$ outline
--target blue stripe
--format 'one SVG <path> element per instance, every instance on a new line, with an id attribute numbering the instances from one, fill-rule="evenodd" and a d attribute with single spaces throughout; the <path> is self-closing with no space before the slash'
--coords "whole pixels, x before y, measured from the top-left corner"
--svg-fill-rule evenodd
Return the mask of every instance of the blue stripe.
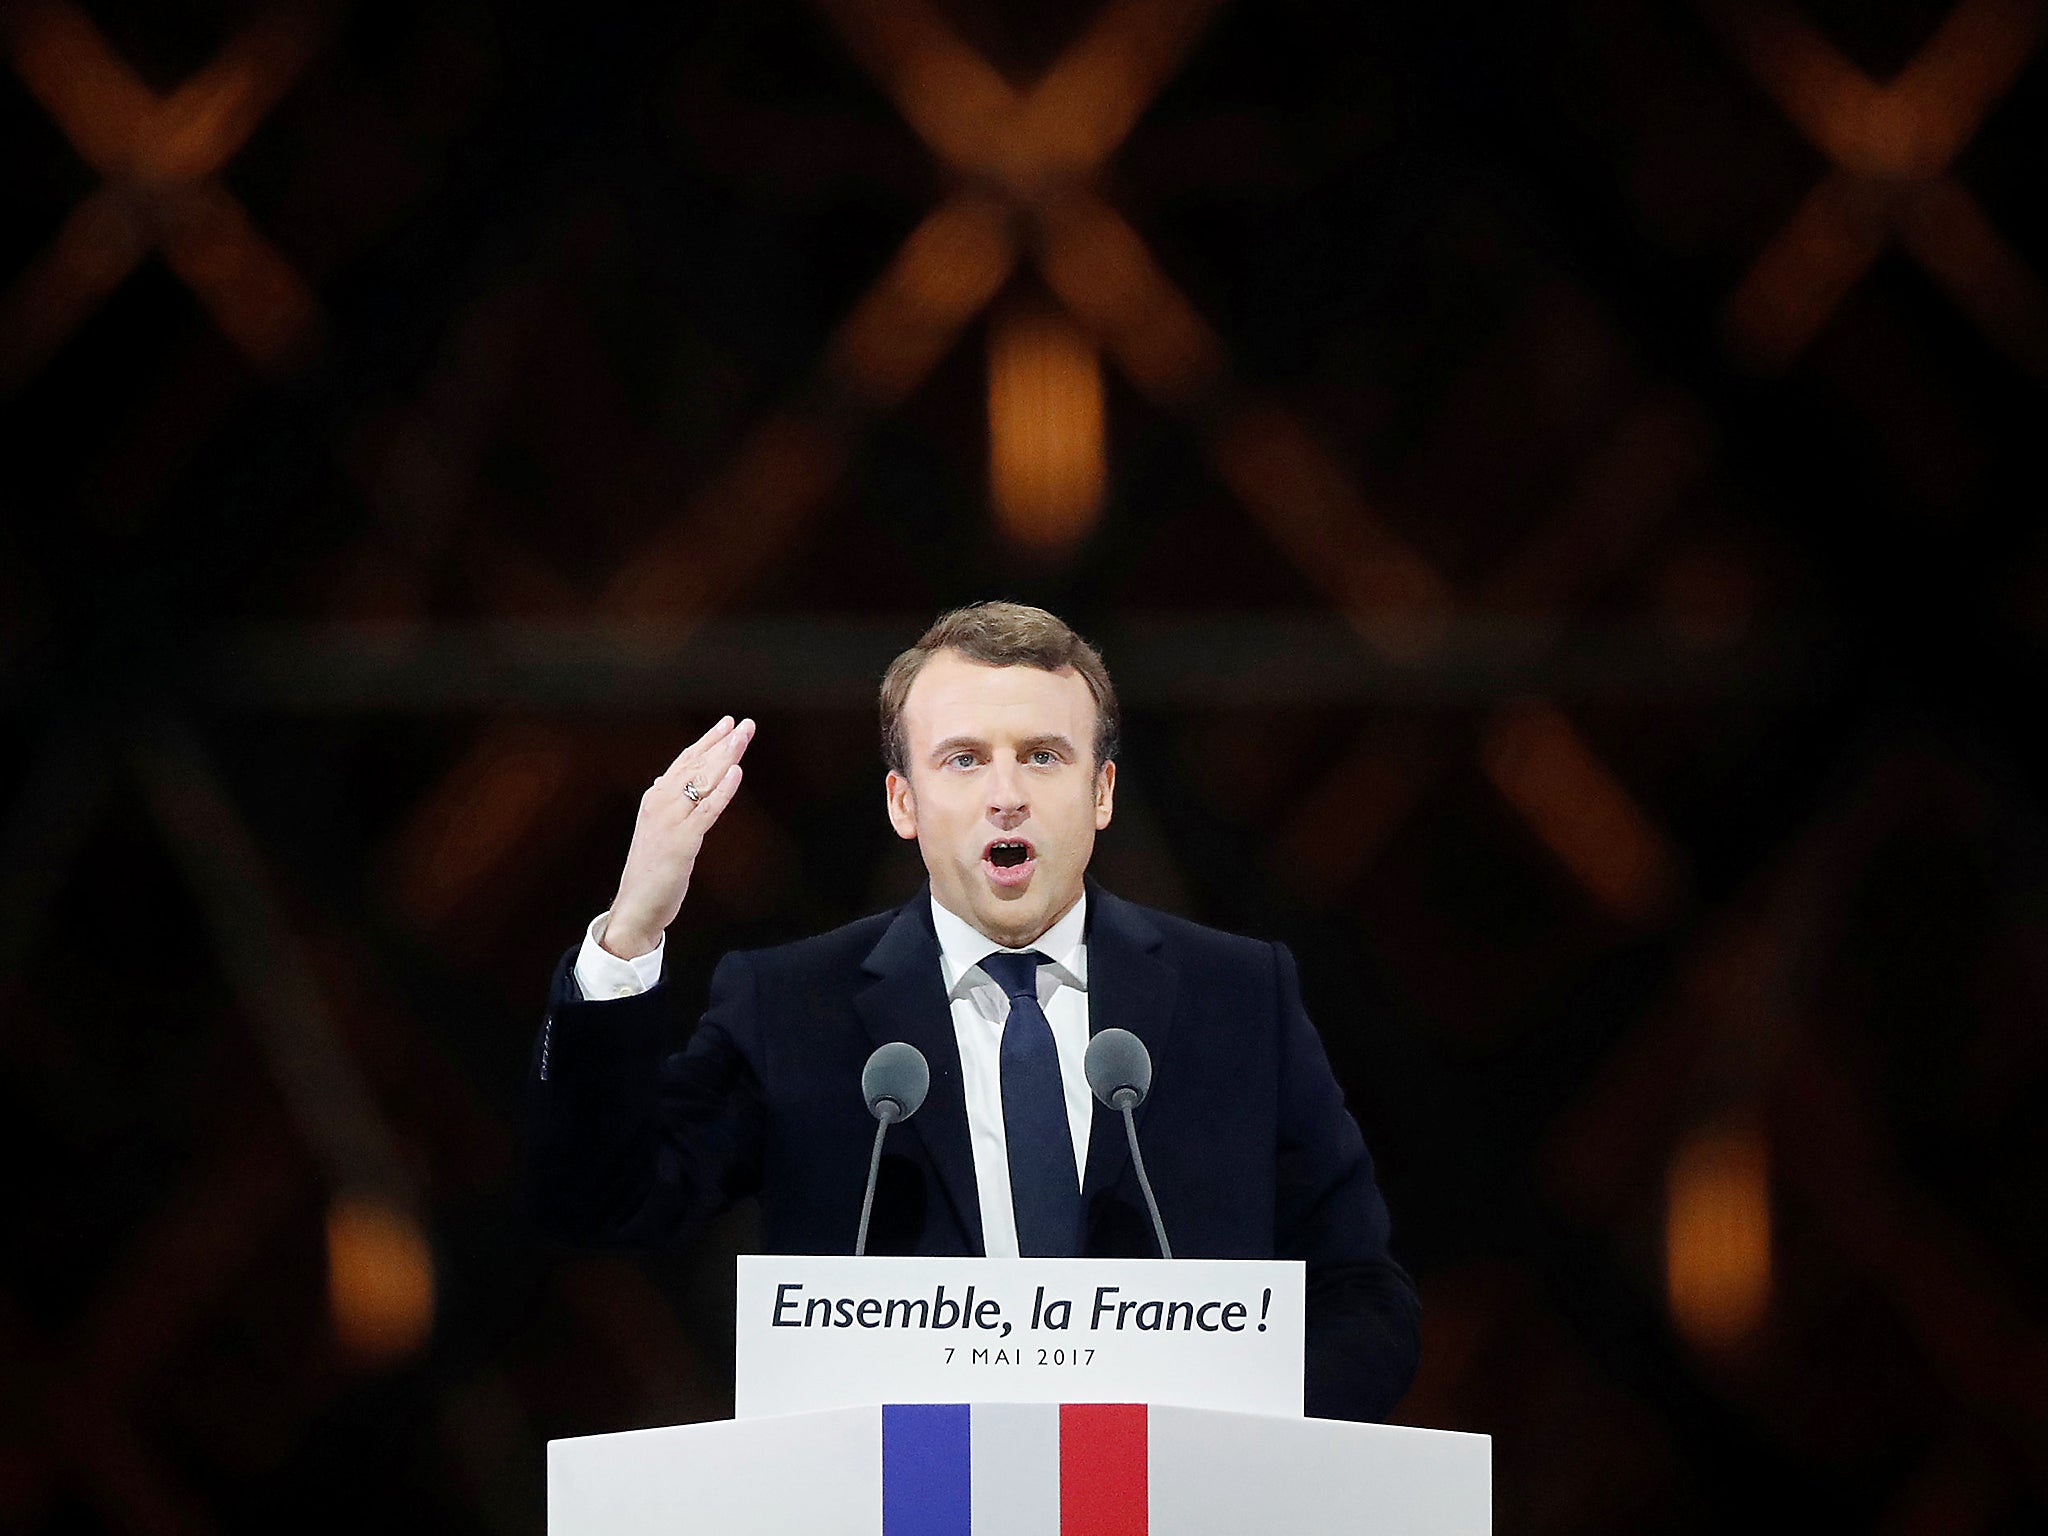
<path id="1" fill-rule="evenodd" d="M 883 1405 L 882 1438 L 883 1488 L 883 1536 L 970 1536 L 970 1410 L 966 1404 Z"/>

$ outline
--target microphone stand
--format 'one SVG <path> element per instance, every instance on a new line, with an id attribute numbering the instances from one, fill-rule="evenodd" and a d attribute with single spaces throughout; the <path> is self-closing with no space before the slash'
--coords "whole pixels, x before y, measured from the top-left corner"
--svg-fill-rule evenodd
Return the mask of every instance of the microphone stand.
<path id="1" fill-rule="evenodd" d="M 883 1099 L 877 1107 L 877 1130 L 873 1145 L 854 1253 L 856 1257 L 864 1256 L 874 1198 L 878 1181 L 879 1163 L 884 1139 L 889 1128 L 901 1115 L 900 1109 L 893 1100 Z"/>
<path id="2" fill-rule="evenodd" d="M 1116 1107 L 1121 1111 L 1135 1170 L 1147 1207 L 1162 1259 L 1171 1260 L 1172 1255 L 1155 1196 L 1148 1177 L 1135 1128 L 1134 1108 L 1141 1098 L 1134 1089 L 1122 1088 L 1114 1096 Z"/>

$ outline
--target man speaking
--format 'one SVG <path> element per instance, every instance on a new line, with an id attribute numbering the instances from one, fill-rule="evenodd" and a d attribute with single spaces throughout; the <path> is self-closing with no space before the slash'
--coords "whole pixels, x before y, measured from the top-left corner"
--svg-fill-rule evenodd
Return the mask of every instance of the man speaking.
<path id="1" fill-rule="evenodd" d="M 1154 1083 L 1138 1119 L 1146 1161 L 1173 1250 L 1184 1257 L 1306 1260 L 1306 1411 L 1319 1417 L 1383 1418 L 1409 1385 L 1418 1355 L 1416 1289 L 1388 1252 L 1388 1217 L 1365 1146 L 1302 1005 L 1294 962 L 1285 947 L 1221 933 L 1117 898 L 1086 879 L 1095 837 L 1113 818 L 1119 713 L 1101 657 L 1053 614 L 994 601 L 947 613 L 887 670 L 879 697 L 888 817 L 900 837 L 917 840 L 930 883 L 903 907 L 776 949 L 728 954 L 714 970 L 707 1012 L 677 1051 L 686 1002 L 662 975 L 663 936 L 681 910 L 700 847 L 739 788 L 753 722 L 721 720 L 646 791 L 614 902 L 559 967 L 529 1076 L 528 1173 L 542 1219 L 569 1241 L 668 1245 L 685 1239 L 737 1198 L 759 1195 L 767 1250 L 821 1255 L 852 1250 L 874 1129 L 860 1089 L 863 1065 L 878 1045 L 905 1040 L 930 1062 L 930 1095 L 884 1156 L 871 1220 L 870 1251 L 926 1255 L 1149 1256 L 1157 1251 L 1119 1116 L 1097 1113 L 1082 1065 L 1091 1035 L 1116 1026 L 1138 1035 L 1154 1060 Z"/>

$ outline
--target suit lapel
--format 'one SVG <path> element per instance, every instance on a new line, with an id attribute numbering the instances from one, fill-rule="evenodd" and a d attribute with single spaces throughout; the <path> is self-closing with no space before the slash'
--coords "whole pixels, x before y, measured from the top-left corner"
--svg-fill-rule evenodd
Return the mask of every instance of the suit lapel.
<path id="1" fill-rule="evenodd" d="M 973 1166 L 958 1044 L 942 980 L 937 939 L 931 922 L 928 893 L 922 893 L 903 907 L 865 961 L 862 968 L 874 979 L 855 996 L 855 1005 L 875 1045 L 902 1040 L 923 1052 L 932 1072 L 928 1100 L 907 1126 L 920 1137 L 973 1250 L 984 1250 L 979 1201 Z"/>
<path id="2" fill-rule="evenodd" d="M 1159 957 L 1163 937 L 1141 910 L 1089 883 L 1088 964 L 1090 1036 L 1110 1027 L 1125 1028 L 1144 1042 L 1158 1074 L 1167 1054 L 1178 979 L 1177 970 Z M 1129 1149 L 1120 1114 L 1098 1104 L 1092 1117 L 1083 1193 L 1084 1206 L 1117 1182 L 1129 1162 Z M 1135 1113 L 1141 1135 L 1152 1105 L 1150 1098 Z"/>

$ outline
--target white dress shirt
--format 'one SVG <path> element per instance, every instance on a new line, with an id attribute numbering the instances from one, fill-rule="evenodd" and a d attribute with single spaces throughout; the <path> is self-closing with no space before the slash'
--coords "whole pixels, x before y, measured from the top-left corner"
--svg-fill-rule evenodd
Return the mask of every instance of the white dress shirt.
<path id="1" fill-rule="evenodd" d="M 932 898 L 931 913 L 940 948 L 941 979 L 949 1002 L 962 1068 L 962 1079 L 986 1255 L 1016 1257 L 1019 1251 L 1009 1177 L 1000 1072 L 1000 1042 L 1011 1002 L 1001 988 L 980 967 L 981 958 L 1004 949 Z M 1093 1104 L 1083 1067 L 1090 1034 L 1087 989 L 1087 947 L 1083 940 L 1087 900 L 1085 893 L 1031 948 L 1051 962 L 1038 967 L 1038 999 L 1053 1032 L 1075 1157 L 1077 1185 L 1084 1175 Z M 651 953 L 628 960 L 609 953 L 598 941 L 609 915 L 605 912 L 591 922 L 574 967 L 574 977 L 585 998 L 595 1000 L 633 996 L 650 989 L 659 980 L 665 937 Z"/>

